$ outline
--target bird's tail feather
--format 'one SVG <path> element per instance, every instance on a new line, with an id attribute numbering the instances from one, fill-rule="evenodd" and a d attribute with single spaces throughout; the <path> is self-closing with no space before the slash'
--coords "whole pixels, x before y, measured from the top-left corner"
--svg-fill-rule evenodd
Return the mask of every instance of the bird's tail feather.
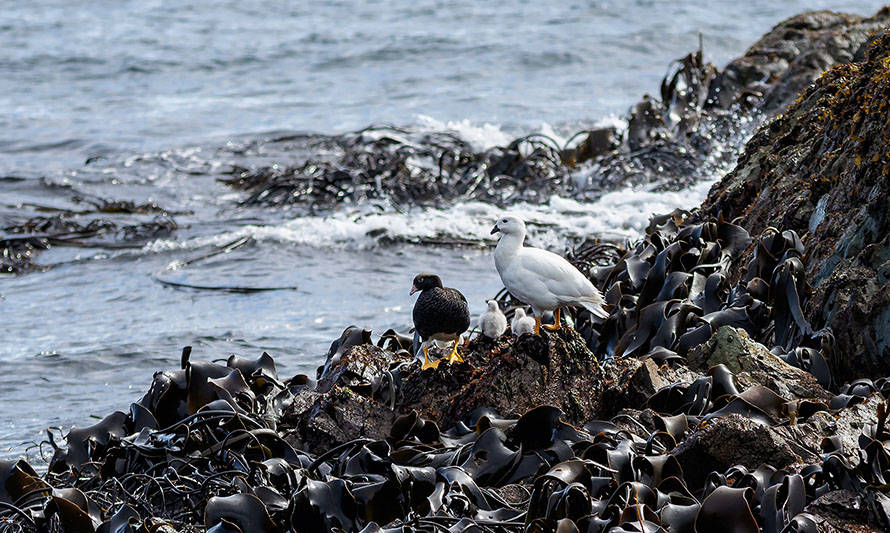
<path id="1" fill-rule="evenodd" d="M 589 311 L 594 315 L 600 318 L 607 319 L 610 315 L 603 307 L 603 302 L 601 298 L 586 298 L 578 301 L 578 303 Z"/>

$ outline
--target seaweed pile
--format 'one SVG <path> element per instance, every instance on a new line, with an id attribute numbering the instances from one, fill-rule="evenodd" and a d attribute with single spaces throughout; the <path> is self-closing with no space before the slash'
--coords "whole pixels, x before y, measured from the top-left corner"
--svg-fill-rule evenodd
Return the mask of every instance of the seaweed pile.
<path id="1" fill-rule="evenodd" d="M 148 392 L 126 412 L 114 412 L 94 426 L 69 431 L 63 445 L 52 432 L 46 444 L 54 451 L 44 476 L 23 461 L 0 461 L 0 531 L 130 532 L 143 531 L 633 531 L 704 531 L 732 522 L 736 531 L 817 531 L 822 520 L 848 527 L 889 527 L 890 500 L 880 488 L 890 479 L 886 399 L 890 393 L 890 380 L 858 380 L 830 393 L 818 362 L 829 355 L 805 344 L 819 338 L 794 310 L 808 291 L 800 269 L 801 245 L 791 232 L 767 231 L 754 243 L 743 229 L 719 219 L 690 225 L 666 216 L 654 222 L 644 242 L 620 255 L 610 248 L 598 252 L 618 259 L 616 264 L 591 270 L 614 301 L 610 318 L 600 324 L 577 317 L 579 328 L 519 337 L 475 338 L 465 348 L 465 362 L 426 372 L 406 350 L 411 339 L 387 330 L 374 345 L 369 331 L 351 327 L 336 341 L 315 381 L 304 375 L 281 379 L 268 353 L 252 361 L 233 355 L 223 364 L 191 360 L 191 348 L 183 350 L 181 369 L 157 373 Z M 728 288 L 724 268 L 751 245 L 755 249 L 743 283 Z M 610 353 L 603 365 L 586 346 Z M 837 512 L 838 501 L 846 501 L 846 514 Z M 772 352 L 756 340 L 783 348 Z"/>
<path id="2" fill-rule="evenodd" d="M 299 150 L 314 154 L 300 163 L 250 168 L 234 165 L 224 183 L 248 193 L 240 205 L 298 206 L 312 213 L 327 212 L 346 202 L 384 201 L 401 210 L 413 206 L 446 206 L 462 200 L 476 200 L 503 206 L 519 202 L 546 203 L 554 195 L 592 201 L 605 192 L 626 185 L 650 184 L 658 190 L 676 190 L 690 185 L 733 160 L 739 144 L 732 139 L 744 136 L 748 126 L 739 114 L 713 111 L 703 117 L 704 83 L 713 78 L 714 66 L 702 62 L 700 51 L 680 60 L 681 67 L 664 81 L 662 90 L 667 104 L 647 98 L 631 111 L 626 134 L 612 127 L 578 131 L 563 142 L 541 133 L 522 136 L 505 145 L 480 150 L 454 133 L 387 126 L 377 126 L 341 135 L 285 137 L 266 142 L 271 145 L 299 141 Z M 669 118 L 680 114 L 685 117 L 674 125 Z"/>
<path id="3" fill-rule="evenodd" d="M 377 126 L 346 134 L 330 136 L 290 136 L 268 141 L 268 145 L 294 143 L 294 148 L 314 155 L 299 163 L 251 168 L 235 165 L 224 182 L 248 193 L 240 204 L 269 206 L 298 205 L 314 213 L 331 210 L 341 203 L 382 199 L 399 209 L 415 205 L 446 206 L 461 200 L 477 200 L 504 206 L 519 202 L 546 203 L 553 194 L 591 201 L 606 191 L 630 184 L 650 184 L 661 190 L 684 188 L 730 161 L 737 154 L 738 140 L 749 129 L 744 115 L 735 104 L 724 109 L 713 106 L 705 113 L 708 89 L 718 73 L 713 65 L 704 62 L 701 49 L 676 62 L 661 84 L 661 102 L 647 97 L 630 111 L 625 132 L 612 127 L 578 131 L 562 142 L 540 132 L 520 137 L 505 145 L 479 150 L 456 134 L 390 126 Z"/>
<path id="4" fill-rule="evenodd" d="M 82 210 L 30 204 L 17 207 L 33 209 L 37 214 L 22 220 L 13 217 L 1 228 L 4 233 L 0 234 L 0 274 L 19 274 L 42 269 L 33 260 L 36 254 L 53 246 L 89 248 L 97 247 L 109 249 L 138 248 L 153 239 L 167 236 L 177 229 L 178 225 L 167 210 L 154 203 L 138 204 L 132 201 L 112 200 L 90 197 L 74 196 L 70 202 L 82 205 Z"/>
<path id="5" fill-rule="evenodd" d="M 678 190 L 714 173 L 735 161 L 747 136 L 767 117 L 774 115 L 830 66 L 853 60 L 870 33 L 887 24 L 890 14 L 884 10 L 870 18 L 824 11 L 803 14 L 782 22 L 722 71 L 705 61 L 702 48 L 672 63 L 662 81 L 657 99 L 646 95 L 628 111 L 625 128 L 597 128 L 579 131 L 563 142 L 541 134 L 521 136 L 506 145 L 480 150 L 453 133 L 383 126 L 335 136 L 309 135 L 288 136 L 243 148 L 244 153 L 270 149 L 290 158 L 262 167 L 234 164 L 224 182 L 247 193 L 241 205 L 296 206 L 313 213 L 329 211 L 343 202 L 384 201 L 401 210 L 414 205 L 446 206 L 461 200 L 479 200 L 503 206 L 518 202 L 545 203 L 554 194 L 588 201 L 622 186 L 646 184 L 662 190 Z"/>
<path id="6" fill-rule="evenodd" d="M 721 219 L 682 226 L 683 213 L 677 212 L 664 219 L 663 225 L 651 226 L 645 238 L 624 253 L 611 265 L 591 266 L 592 262 L 603 262 L 603 249 L 582 244 L 569 256 L 584 267 L 602 290 L 607 303 L 613 306 L 610 318 L 600 326 L 587 311 L 579 313 L 576 326 L 585 337 L 591 350 L 606 357 L 651 356 L 662 362 L 685 357 L 691 349 L 704 343 L 722 326 L 728 325 L 745 330 L 751 338 L 770 347 L 787 362 L 813 372 L 825 388 L 832 383 L 827 361 L 833 337 L 829 329 L 815 330 L 803 315 L 802 308 L 811 291 L 802 261 L 805 247 L 796 233 L 769 228 L 754 242 L 744 228 Z M 738 282 L 732 286 L 732 267 L 750 246 L 754 250 Z"/>

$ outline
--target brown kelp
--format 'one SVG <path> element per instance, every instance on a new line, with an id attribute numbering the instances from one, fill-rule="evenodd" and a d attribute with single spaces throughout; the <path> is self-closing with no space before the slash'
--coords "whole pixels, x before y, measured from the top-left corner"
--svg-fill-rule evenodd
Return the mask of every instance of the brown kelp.
<path id="1" fill-rule="evenodd" d="M 0 273 L 18 274 L 44 268 L 33 261 L 40 251 L 55 247 L 100 248 L 110 249 L 137 248 L 154 239 L 168 236 L 179 227 L 170 213 L 155 203 L 138 204 L 128 201 L 75 196 L 70 201 L 83 208 L 77 209 L 30 204 L 18 206 L 33 211 L 33 215 L 26 218 L 13 217 L 2 228 L 0 235 Z"/>
<path id="2" fill-rule="evenodd" d="M 833 334 L 828 330 L 815 331 L 801 310 L 810 292 L 802 261 L 804 247 L 797 233 L 770 228 L 754 241 L 743 227 L 720 219 L 694 224 L 683 224 L 685 213 L 676 212 L 668 216 L 654 219 L 643 239 L 626 250 L 593 242 L 580 244 L 570 255 L 589 272 L 612 307 L 611 316 L 602 324 L 585 312 L 578 312 L 576 324 L 595 353 L 608 357 L 651 355 L 661 361 L 681 359 L 693 348 L 702 344 L 724 325 L 744 329 L 750 337 L 771 347 L 789 363 L 810 370 L 826 388 L 832 384 L 827 359 Z M 751 246 L 754 250 L 742 276 L 735 275 L 731 267 Z"/>
<path id="3" fill-rule="evenodd" d="M 516 338 L 475 339 L 464 347 L 464 362 L 425 372 L 408 350 L 412 339 L 390 329 L 374 343 L 371 331 L 351 327 L 335 342 L 314 380 L 304 375 L 281 379 L 268 353 L 253 361 L 232 355 L 223 364 L 192 360 L 190 347 L 183 350 L 180 369 L 157 373 L 143 399 L 87 428 L 73 428 L 63 439 L 51 432 L 46 444 L 54 451 L 43 476 L 23 461 L 0 462 L 0 530 L 5 531 L 445 531 L 705 531 L 730 522 L 737 531 L 817 531 L 820 521 L 833 518 L 824 503 L 842 496 L 856 502 L 859 513 L 842 519 L 873 527 L 887 527 L 890 500 L 880 489 L 890 477 L 887 379 L 859 380 L 830 393 L 814 363 L 826 353 L 806 344 L 829 337 L 795 318 L 794 306 L 807 296 L 807 285 L 797 277 L 803 247 L 793 233 L 769 231 L 754 241 L 739 227 L 721 220 L 686 225 L 677 214 L 655 220 L 645 239 L 628 250 L 591 244 L 576 249 L 594 278 L 614 295 L 610 318 L 600 323 L 576 316 L 581 334 L 571 329 Z M 753 251 L 745 272 L 731 288 L 726 264 L 749 247 Z M 588 346 L 607 354 L 599 362 Z"/>
<path id="4" fill-rule="evenodd" d="M 492 409 L 478 409 L 445 431 L 413 409 L 396 418 L 386 435 L 374 439 L 357 435 L 322 453 L 310 453 L 293 447 L 288 419 L 282 415 L 299 391 L 310 386 L 305 376 L 281 381 L 268 354 L 252 361 L 232 356 L 223 364 L 190 361 L 187 349 L 180 370 L 157 373 L 147 394 L 126 412 L 115 412 L 93 426 L 69 431 L 66 448 L 56 446 L 47 474 L 41 476 L 23 461 L 0 462 L 0 531 L 270 531 L 614 531 L 654 531 L 661 527 L 673 531 L 706 531 L 716 523 L 734 522 L 737 531 L 816 531 L 819 519 L 803 511 L 809 503 L 835 490 L 862 493 L 877 524 L 885 523 L 889 499 L 871 486 L 884 484 L 889 472 L 885 403 L 871 401 L 875 424 L 866 426 L 858 438 L 857 462 L 848 460 L 840 436 L 828 436 L 805 464 L 747 466 L 740 464 L 709 471 L 712 464 L 700 464 L 704 438 L 731 423 L 759 435 L 787 428 L 791 414 L 787 401 L 762 386 L 739 391 L 728 369 L 716 367 L 690 385 L 672 385 L 651 396 L 648 410 L 575 426 L 567 424 L 559 408 L 543 405 L 518 416 L 502 416 Z M 803 407 L 798 401 L 794 424 L 804 424 L 830 408 L 822 402 Z"/>

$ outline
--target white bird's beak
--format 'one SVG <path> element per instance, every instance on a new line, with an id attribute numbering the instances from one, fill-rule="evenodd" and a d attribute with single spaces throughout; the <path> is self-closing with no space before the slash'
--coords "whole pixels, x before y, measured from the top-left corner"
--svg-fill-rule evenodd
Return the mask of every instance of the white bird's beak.
<path id="1" fill-rule="evenodd" d="M 490 234 L 492 234 L 492 235 L 501 231 L 497 225 L 495 225 L 491 231 Z"/>

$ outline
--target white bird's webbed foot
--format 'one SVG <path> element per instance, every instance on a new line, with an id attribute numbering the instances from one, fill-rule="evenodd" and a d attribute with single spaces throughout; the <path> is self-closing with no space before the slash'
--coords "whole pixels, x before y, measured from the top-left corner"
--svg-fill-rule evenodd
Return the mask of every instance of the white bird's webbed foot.
<path id="1" fill-rule="evenodd" d="M 545 329 L 549 331 L 555 331 L 561 329 L 561 320 L 560 309 L 561 308 L 557 307 L 554 313 L 554 324 L 552 325 L 546 324 L 541 326 Z"/>

